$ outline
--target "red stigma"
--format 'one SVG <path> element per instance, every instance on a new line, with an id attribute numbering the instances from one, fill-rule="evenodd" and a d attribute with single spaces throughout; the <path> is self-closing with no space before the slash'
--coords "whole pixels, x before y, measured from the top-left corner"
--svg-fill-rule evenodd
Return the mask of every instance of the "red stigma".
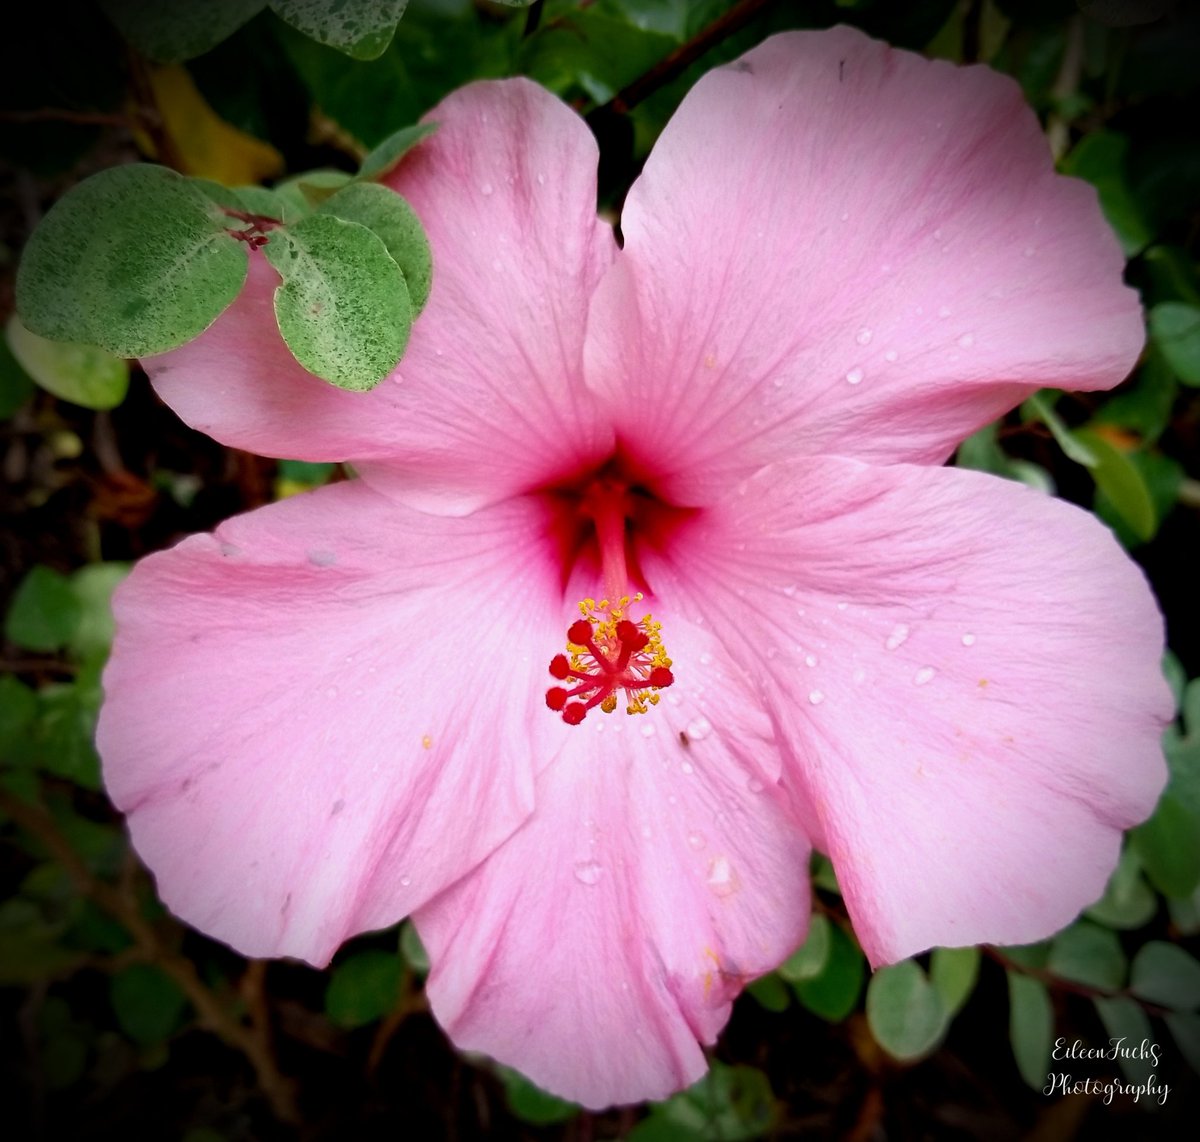
<path id="1" fill-rule="evenodd" d="M 571 689 L 555 687 L 547 691 L 546 700 L 548 708 L 561 713 L 565 723 L 577 726 L 594 706 L 607 713 L 617 708 L 618 692 L 624 692 L 627 714 L 644 713 L 659 701 L 659 691 L 674 681 L 659 631 L 661 626 L 648 615 L 635 622 L 625 616 L 632 599 L 624 596 L 616 603 L 586 599 L 579 606 L 585 617 L 570 624 L 567 633 L 569 655 L 555 655 L 548 667 L 553 678 L 575 682 Z M 640 593 L 631 602 L 641 602 Z"/>

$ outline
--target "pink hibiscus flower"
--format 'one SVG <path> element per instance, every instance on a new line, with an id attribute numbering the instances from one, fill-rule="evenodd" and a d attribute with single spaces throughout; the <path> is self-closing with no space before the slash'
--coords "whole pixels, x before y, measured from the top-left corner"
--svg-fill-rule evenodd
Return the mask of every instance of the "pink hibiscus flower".
<path id="1" fill-rule="evenodd" d="M 346 937 L 413 916 L 433 962 L 427 990 L 436 1017 L 458 1045 L 513 1064 L 547 1089 L 591 1107 L 663 1096 L 695 1079 L 740 987 L 790 954 L 807 931 L 810 849 L 830 854 L 863 948 L 876 966 L 937 945 L 1031 941 L 1057 930 L 1102 892 L 1126 828 L 1148 816 L 1166 777 L 1158 737 L 1172 707 L 1159 670 L 1162 624 L 1143 577 L 1092 515 L 1019 485 L 941 465 L 960 439 L 1039 387 L 1109 388 L 1130 370 L 1143 340 L 1139 308 L 1091 188 L 1054 174 L 1045 142 L 1015 83 L 984 68 L 932 63 L 839 29 L 781 35 L 699 81 L 661 137 L 623 208 L 623 249 L 595 214 L 595 144 L 582 120 L 527 80 L 472 84 L 430 113 L 441 126 L 390 179 L 425 221 L 435 255 L 435 287 L 400 368 L 368 396 L 341 392 L 301 371 L 280 342 L 271 313 L 274 272 L 255 254 L 245 293 L 198 341 L 146 364 L 158 392 L 192 425 L 235 447 L 312 460 L 352 461 L 360 478 L 246 514 L 141 562 L 122 590 L 99 736 L 108 787 L 173 912 L 245 953 L 326 963 Z"/>

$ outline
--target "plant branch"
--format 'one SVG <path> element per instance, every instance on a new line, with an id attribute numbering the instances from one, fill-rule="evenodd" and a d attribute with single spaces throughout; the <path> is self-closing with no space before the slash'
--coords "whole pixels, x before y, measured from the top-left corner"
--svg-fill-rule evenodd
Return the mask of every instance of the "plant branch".
<path id="1" fill-rule="evenodd" d="M 166 945 L 142 913 L 130 890 L 124 891 L 96 877 L 83 863 L 45 807 L 27 802 L 0 788 L 0 810 L 37 839 L 64 868 L 80 892 L 90 898 L 127 928 L 142 954 L 176 982 L 195 1008 L 199 1024 L 245 1055 L 255 1071 L 260 1086 L 279 1120 L 290 1123 L 300 1122 L 292 1083 L 280 1072 L 271 1053 L 265 1020 L 256 1018 L 251 1004 L 252 1024 L 249 1028 L 228 1012 L 214 993 L 203 983 L 192 961 Z"/>

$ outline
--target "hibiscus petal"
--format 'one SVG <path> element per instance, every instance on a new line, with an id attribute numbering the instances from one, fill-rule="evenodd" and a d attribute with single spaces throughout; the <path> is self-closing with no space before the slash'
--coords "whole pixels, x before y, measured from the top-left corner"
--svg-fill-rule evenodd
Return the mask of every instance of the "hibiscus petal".
<path id="1" fill-rule="evenodd" d="M 785 747 L 783 780 L 810 835 L 832 858 L 859 937 L 873 964 L 888 963 L 935 945 L 1026 942 L 1051 934 L 1100 895 L 1118 856 L 1122 830 L 1149 816 L 1166 778 L 1159 736 L 1174 707 L 1160 669 L 1163 624 L 1143 577 L 1094 516 L 1014 483 L 963 470 L 904 466 L 873 468 L 830 457 L 767 468 L 705 516 L 673 570 L 647 562 L 647 574 L 669 591 L 672 573 L 702 601 L 731 669 L 744 671 L 761 692 Z"/>
<path id="2" fill-rule="evenodd" d="M 706 1067 L 697 1040 L 711 1044 L 728 1017 L 731 1001 L 746 980 L 773 968 L 802 940 L 808 919 L 808 845 L 773 789 L 760 782 L 710 730 L 693 693 L 685 689 L 642 716 L 592 714 L 572 732 L 562 753 L 537 779 L 535 816 L 470 876 L 424 907 L 415 918 L 434 965 L 427 988 L 434 1014 L 460 1048 L 485 1052 L 561 1096 L 594 1108 L 665 1096 L 700 1077 Z M 657 610 L 677 661 L 697 661 L 711 649 L 710 637 Z M 762 745 L 763 719 L 738 690 L 719 694 L 745 737 Z"/>
<path id="3" fill-rule="evenodd" d="M 519 500 L 463 519 L 423 515 L 352 481 L 246 514 L 140 562 L 116 597 L 117 638 L 104 679 L 106 694 L 97 736 L 108 792 L 127 814 L 135 847 L 156 875 L 162 900 L 180 917 L 249 955 L 292 955 L 322 965 L 348 935 L 391 924 L 473 867 L 531 813 L 535 763 L 551 758 L 567 728 L 546 715 L 542 691 L 529 685 L 527 661 L 545 656 L 544 631 L 557 625 L 563 608 L 555 558 L 538 550 L 539 506 Z"/>
<path id="4" fill-rule="evenodd" d="M 1119 383 L 1134 363 L 1144 338 L 1136 295 L 1121 285 L 1122 256 L 1088 185 L 1055 175 L 1045 139 L 1014 82 L 983 67 L 959 68 L 893 50 L 849 28 L 783 34 L 699 80 L 667 127 L 627 199 L 622 219 L 625 249 L 596 294 L 587 350 L 589 383 L 608 400 L 622 441 L 676 477 L 663 485 L 676 500 L 696 503 L 766 463 L 801 454 L 839 453 L 870 461 L 942 461 L 962 438 L 1041 386 L 1101 389 Z"/>
<path id="5" fill-rule="evenodd" d="M 474 84 L 450 96 L 429 115 L 439 129 L 408 155 L 388 181 L 411 202 L 427 231 L 435 258 L 432 292 L 397 371 L 369 393 L 347 393 L 311 376 L 296 363 L 278 335 L 271 302 L 277 277 L 260 253 L 252 256 L 248 284 L 234 305 L 196 341 L 144 363 L 158 392 L 189 424 L 228 444 L 264 454 L 310 460 L 356 460 L 364 477 L 384 485 L 399 499 L 457 513 L 522 490 L 611 447 L 611 434 L 598 426 L 593 399 L 581 381 L 582 344 L 588 299 L 616 251 L 610 228 L 596 219 L 596 143 L 582 120 L 555 97 L 526 79 Z"/>

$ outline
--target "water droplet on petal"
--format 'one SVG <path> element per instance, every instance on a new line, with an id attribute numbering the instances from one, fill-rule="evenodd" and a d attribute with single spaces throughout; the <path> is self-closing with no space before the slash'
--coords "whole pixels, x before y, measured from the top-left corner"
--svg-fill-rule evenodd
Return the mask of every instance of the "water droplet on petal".
<path id="1" fill-rule="evenodd" d="M 693 741 L 702 741 L 711 733 L 712 727 L 710 722 L 704 716 L 691 721 L 687 727 L 688 737 Z"/>
<path id="2" fill-rule="evenodd" d="M 412 882 L 412 878 L 406 875 L 400 877 L 400 884 L 405 887 L 410 886 Z"/>
<path id="3" fill-rule="evenodd" d="M 654 736 L 656 732 L 656 728 L 653 722 L 645 721 L 641 727 L 641 735 L 645 738 L 650 738 Z"/>
<path id="4" fill-rule="evenodd" d="M 964 646 L 969 647 L 975 644 L 976 636 L 972 633 L 963 633 L 961 641 Z"/>
<path id="5" fill-rule="evenodd" d="M 961 348 L 970 348 L 974 343 L 974 335 L 968 332 L 958 338 L 958 343 Z"/>
<path id="6" fill-rule="evenodd" d="M 713 657 L 711 653 L 705 652 L 700 655 L 699 660 L 700 664 L 706 666 L 711 665 L 713 661 Z"/>
<path id="7" fill-rule="evenodd" d="M 709 887 L 717 896 L 724 897 L 732 894 L 737 888 L 737 884 L 733 869 L 727 857 L 722 855 L 713 858 L 710 863 L 707 881 Z"/>
<path id="8" fill-rule="evenodd" d="M 494 188 L 490 182 L 484 182 L 480 187 L 480 191 L 485 196 L 489 196 L 493 194 Z"/>
<path id="9" fill-rule="evenodd" d="M 539 172 L 536 176 L 536 180 L 539 185 L 544 185 L 546 180 L 544 173 Z"/>
<path id="10" fill-rule="evenodd" d="M 836 604 L 836 609 L 839 611 L 846 611 L 849 605 L 848 602 L 843 601 Z"/>
<path id="11" fill-rule="evenodd" d="M 862 368 L 855 368 L 846 373 L 846 381 L 852 385 L 857 385 L 863 380 L 864 374 Z"/>
<path id="12" fill-rule="evenodd" d="M 892 651 L 898 649 L 907 639 L 909 635 L 909 627 L 905 624 L 897 624 L 887 638 L 885 644 L 887 650 Z"/>
<path id="13" fill-rule="evenodd" d="M 815 706 L 820 704 L 824 701 L 825 697 L 822 691 L 815 689 L 809 692 L 808 699 L 810 703 Z"/>
<path id="14" fill-rule="evenodd" d="M 756 777 L 750 777 L 747 782 L 747 788 L 751 794 L 757 794 L 763 791 L 764 787 L 763 783 Z"/>
<path id="15" fill-rule="evenodd" d="M 934 678 L 936 672 L 933 667 L 926 666 L 921 668 L 914 674 L 913 679 L 914 684 L 919 685 L 924 685 Z"/>
<path id="16" fill-rule="evenodd" d="M 782 589 L 782 593 L 788 597 L 793 597 L 798 589 L 795 583 L 786 585 Z"/>
<path id="17" fill-rule="evenodd" d="M 898 352 L 894 349 L 889 349 L 884 354 L 885 361 L 894 362 L 898 359 Z"/>
<path id="18" fill-rule="evenodd" d="M 694 768 L 690 762 L 685 761 L 681 763 L 681 771 L 686 775 L 692 775 L 694 772 Z"/>
<path id="19" fill-rule="evenodd" d="M 805 664 L 809 667 L 816 667 L 818 660 L 816 656 L 810 653 L 805 656 Z"/>
<path id="20" fill-rule="evenodd" d="M 866 678 L 866 670 L 860 666 L 855 669 L 852 676 L 854 682 L 861 684 Z"/>
<path id="21" fill-rule="evenodd" d="M 857 334 L 855 339 L 858 344 L 865 346 L 872 340 L 873 334 L 872 330 L 864 327 Z"/>
<path id="22" fill-rule="evenodd" d="M 705 846 L 706 842 L 705 837 L 698 832 L 690 832 L 687 837 L 687 844 L 694 850 L 700 850 Z"/>
<path id="23" fill-rule="evenodd" d="M 594 860 L 586 860 L 575 863 L 574 874 L 577 880 L 586 885 L 593 886 L 599 881 L 602 873 L 602 866 Z"/>

